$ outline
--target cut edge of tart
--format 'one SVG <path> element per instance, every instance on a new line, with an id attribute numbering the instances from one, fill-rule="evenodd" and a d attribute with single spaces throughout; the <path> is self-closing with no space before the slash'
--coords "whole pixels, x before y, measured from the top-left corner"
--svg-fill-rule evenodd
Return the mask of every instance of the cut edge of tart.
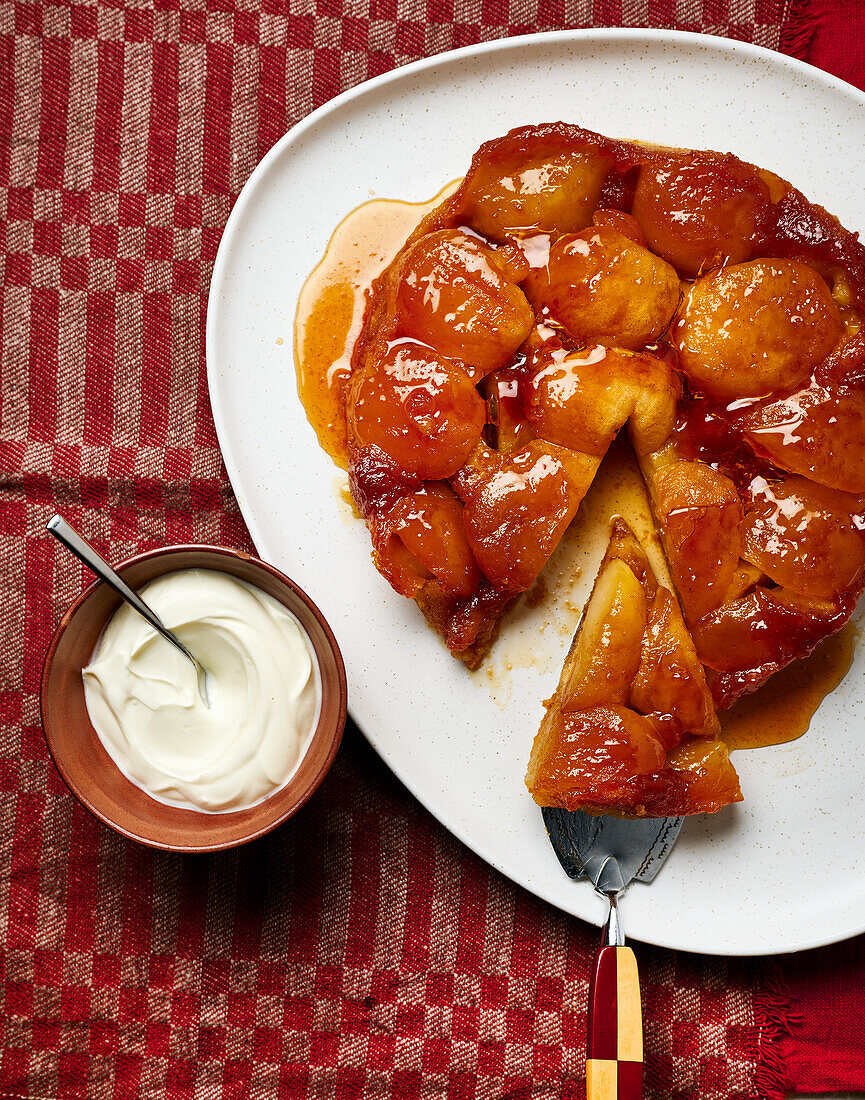
<path id="1" fill-rule="evenodd" d="M 546 712 L 535 739 L 526 776 L 527 787 L 538 805 L 631 817 L 677 816 L 715 811 L 742 799 L 738 778 L 723 740 L 709 687 L 674 594 L 658 582 L 642 545 L 622 518 L 615 517 L 608 547 L 566 659 L 554 696 L 545 704 Z"/>

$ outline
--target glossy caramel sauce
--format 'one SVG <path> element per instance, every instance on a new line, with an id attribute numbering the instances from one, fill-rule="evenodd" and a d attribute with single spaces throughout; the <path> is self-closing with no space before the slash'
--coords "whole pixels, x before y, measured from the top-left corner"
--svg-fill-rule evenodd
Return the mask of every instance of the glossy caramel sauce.
<path id="1" fill-rule="evenodd" d="M 374 281 L 389 265 L 406 239 L 422 219 L 456 188 L 459 181 L 454 181 L 428 202 L 410 203 L 396 200 L 376 199 L 363 204 L 349 214 L 336 228 L 321 261 L 307 279 L 299 297 L 294 326 L 294 352 L 299 396 L 320 444 L 339 466 L 347 467 L 346 428 L 340 389 L 349 375 L 352 350 L 361 329 L 367 297 Z"/>
<path id="2" fill-rule="evenodd" d="M 823 699 L 838 686 L 851 666 L 857 633 L 856 624 L 851 622 L 836 634 L 822 641 L 808 658 L 793 662 L 776 674 L 755 694 L 742 698 L 728 711 L 720 713 L 722 736 L 730 749 L 740 749 L 766 747 L 796 740 L 808 730 L 812 718 Z"/>
<path id="3" fill-rule="evenodd" d="M 307 280 L 299 298 L 294 327 L 294 347 L 299 395 L 322 448 L 343 468 L 347 466 L 346 431 L 342 394 L 370 289 L 420 221 L 457 187 L 457 180 L 426 203 L 376 199 L 363 204 L 347 216 L 334 231 L 323 258 Z M 609 450 L 575 520 L 542 573 L 547 593 L 540 599 L 525 599 L 509 617 L 509 627 L 494 651 L 497 661 L 486 666 L 492 697 L 503 707 L 510 695 L 514 668 L 557 668 L 561 660 L 561 645 L 573 635 L 605 548 L 611 515 L 622 514 L 644 545 L 660 583 L 672 587 L 639 468 L 630 448 L 621 440 Z M 855 630 L 849 625 L 819 645 L 811 657 L 777 673 L 756 695 L 746 697 L 721 716 L 724 737 L 731 748 L 749 748 L 790 742 L 805 733 L 822 698 L 837 686 L 851 665 Z M 742 446 L 741 436 L 727 416 L 736 410 L 697 399 L 684 415 L 680 405 L 678 444 L 687 457 L 723 459 L 722 465 L 738 483 L 749 482 L 754 475 L 772 471 L 772 466 Z M 549 238 L 541 235 L 522 242 L 531 266 L 544 266 L 549 250 Z M 341 480 L 338 490 L 347 523 L 351 507 Z M 538 643 L 551 625 L 546 645 Z"/>

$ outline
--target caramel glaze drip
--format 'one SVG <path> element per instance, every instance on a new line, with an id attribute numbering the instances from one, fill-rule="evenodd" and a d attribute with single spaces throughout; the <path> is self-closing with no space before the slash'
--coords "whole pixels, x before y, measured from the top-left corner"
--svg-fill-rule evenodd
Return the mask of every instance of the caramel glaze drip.
<path id="1" fill-rule="evenodd" d="M 798 739 L 807 731 L 814 714 L 825 697 L 838 686 L 852 664 L 856 635 L 855 623 L 848 623 L 840 632 L 822 641 L 807 659 L 795 662 L 778 672 L 755 694 L 743 697 L 728 711 L 720 713 L 722 736 L 730 749 L 750 749 L 786 743 Z"/>
<path id="2" fill-rule="evenodd" d="M 419 204 L 379 198 L 363 204 L 347 215 L 334 232 L 321 261 L 306 280 L 298 301 L 294 327 L 294 349 L 299 397 L 322 447 L 340 467 L 348 467 L 345 415 L 342 389 L 351 371 L 351 354 L 362 325 L 367 299 L 374 280 L 387 268 L 417 224 L 456 188 L 457 182 L 449 184 L 431 200 Z"/>

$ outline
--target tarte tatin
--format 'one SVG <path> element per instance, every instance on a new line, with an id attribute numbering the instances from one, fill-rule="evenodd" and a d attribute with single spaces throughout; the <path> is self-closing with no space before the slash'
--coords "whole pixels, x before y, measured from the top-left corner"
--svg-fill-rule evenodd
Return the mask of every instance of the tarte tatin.
<path id="1" fill-rule="evenodd" d="M 546 712 L 533 747 L 525 781 L 539 805 L 653 817 L 713 812 L 742 798 L 738 778 L 720 734 L 720 725 L 705 674 L 673 592 L 658 583 L 645 552 L 626 522 L 615 518 L 610 541 L 579 628 L 565 662 L 556 693 L 546 704 Z"/>
<path id="2" fill-rule="evenodd" d="M 414 600 L 453 654 L 474 669 L 482 662 L 510 605 L 532 586 L 573 518 L 612 440 L 626 426 L 650 494 L 679 602 L 645 568 L 622 580 L 653 609 L 640 637 L 651 630 L 659 598 L 690 655 L 689 675 L 703 683 L 706 713 L 700 728 L 678 723 L 690 739 L 675 749 L 668 722 L 651 753 L 632 755 L 633 783 L 612 789 L 599 777 L 553 793 L 554 754 L 533 753 L 529 784 L 538 802 L 628 813 L 699 813 L 739 797 L 736 776 L 716 739 L 715 709 L 727 707 L 847 622 L 865 583 L 865 334 L 860 328 L 865 296 L 865 247 L 833 217 L 777 176 L 724 153 L 661 148 L 611 139 L 565 123 L 521 128 L 480 147 L 458 189 L 423 219 L 373 287 L 343 393 L 351 493 L 371 533 L 375 565 L 397 591 Z M 656 698 L 630 697 L 593 703 L 626 738 L 664 713 Z M 692 759 L 714 744 L 719 785 L 669 781 L 670 759 Z M 619 561 L 617 531 L 600 580 Z M 561 700 L 548 711 L 546 724 L 559 722 Z"/>

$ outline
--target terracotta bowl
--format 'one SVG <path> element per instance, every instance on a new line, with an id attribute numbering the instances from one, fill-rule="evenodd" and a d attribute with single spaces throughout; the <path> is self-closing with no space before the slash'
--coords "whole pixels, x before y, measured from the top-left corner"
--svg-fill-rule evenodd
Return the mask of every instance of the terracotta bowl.
<path id="1" fill-rule="evenodd" d="M 148 796 L 122 774 L 105 750 L 90 721 L 85 703 L 82 671 L 90 659 L 105 624 L 122 601 L 102 582 L 93 583 L 65 613 L 54 635 L 44 664 L 41 687 L 42 722 L 48 746 L 57 768 L 73 794 L 102 821 L 124 836 L 153 847 L 180 852 L 209 852 L 233 847 L 264 835 L 292 816 L 309 798 L 326 775 L 340 743 L 346 717 L 347 689 L 343 660 L 329 625 L 313 602 L 295 583 L 271 566 L 249 555 L 216 547 L 191 545 L 171 547 L 135 556 L 117 569 L 134 589 L 165 573 L 194 568 L 220 570 L 250 583 L 285 605 L 297 618 L 311 640 L 321 675 L 322 702 L 318 723 L 303 759 L 287 785 L 253 808 L 216 814 L 165 805 Z"/>

